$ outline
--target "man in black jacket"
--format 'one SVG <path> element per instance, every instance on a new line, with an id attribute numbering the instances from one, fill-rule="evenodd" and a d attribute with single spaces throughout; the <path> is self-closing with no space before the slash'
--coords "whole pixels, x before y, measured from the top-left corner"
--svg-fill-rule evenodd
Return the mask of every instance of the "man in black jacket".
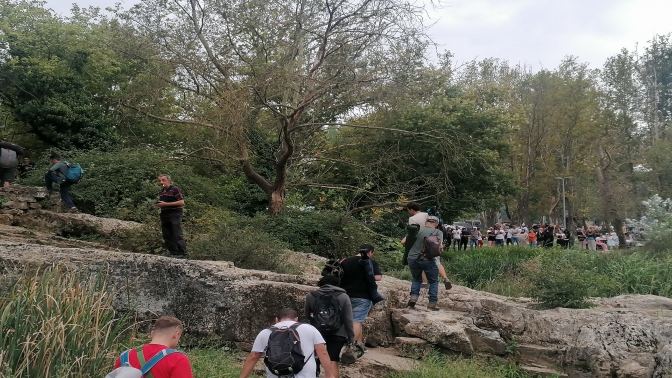
<path id="1" fill-rule="evenodd" d="M 24 154 L 23 148 L 13 143 L 2 141 L 0 144 L 0 187 L 8 187 L 14 180 L 16 176 L 15 170 L 19 163 L 18 156 Z"/>

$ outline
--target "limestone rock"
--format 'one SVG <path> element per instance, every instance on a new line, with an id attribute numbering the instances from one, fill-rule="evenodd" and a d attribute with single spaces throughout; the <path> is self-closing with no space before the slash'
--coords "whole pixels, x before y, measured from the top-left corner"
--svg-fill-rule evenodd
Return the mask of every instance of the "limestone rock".
<path id="1" fill-rule="evenodd" d="M 103 218 L 81 213 L 77 214 L 65 213 L 57 213 L 43 210 L 24 215 L 15 221 L 18 225 L 41 229 L 45 228 L 50 229 L 59 234 L 75 235 L 96 234 L 107 236 L 111 236 L 120 231 L 132 229 L 140 227 L 140 223 L 108 218 Z"/>
<path id="2" fill-rule="evenodd" d="M 29 208 L 27 203 L 26 202 L 12 201 L 11 200 L 1 205 L 4 208 L 15 209 L 22 210 L 26 210 Z"/>
<path id="3" fill-rule="evenodd" d="M 406 337 L 395 337 L 395 348 L 400 356 L 417 359 L 421 358 L 427 355 L 432 349 L 431 345 L 425 340 L 420 338 Z"/>

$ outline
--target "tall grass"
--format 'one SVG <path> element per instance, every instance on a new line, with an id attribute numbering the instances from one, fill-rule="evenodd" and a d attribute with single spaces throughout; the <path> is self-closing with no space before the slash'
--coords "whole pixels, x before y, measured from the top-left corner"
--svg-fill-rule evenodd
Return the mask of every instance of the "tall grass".
<path id="1" fill-rule="evenodd" d="M 541 253 L 540 249 L 513 247 L 499 248 L 483 247 L 471 251 L 457 252 L 444 252 L 442 259 L 444 265 L 454 281 L 466 286 L 479 289 L 484 285 L 505 275 L 516 275 L 519 271 L 522 263 L 536 256 Z"/>
<path id="2" fill-rule="evenodd" d="M 124 329 L 125 321 L 116 318 L 111 305 L 113 296 L 106 292 L 107 286 L 101 275 L 83 280 L 77 274 L 62 267 L 53 267 L 41 272 L 26 274 L 18 279 L 7 296 L 0 298 L 0 328 L 2 332 L 0 339 L 0 377 L 18 377 L 83 378 L 103 376 L 112 369 L 113 359 L 109 354 Z"/>
<path id="3" fill-rule="evenodd" d="M 532 376 L 513 365 L 494 362 L 489 362 L 478 359 L 468 359 L 461 357 L 450 357 L 434 352 L 426 357 L 409 372 L 399 371 L 388 374 L 385 378 L 532 378 Z"/>

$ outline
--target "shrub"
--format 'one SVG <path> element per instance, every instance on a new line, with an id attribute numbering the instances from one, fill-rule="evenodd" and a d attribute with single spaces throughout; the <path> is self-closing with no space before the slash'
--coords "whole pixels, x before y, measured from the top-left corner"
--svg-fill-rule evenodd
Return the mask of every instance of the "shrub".
<path id="1" fill-rule="evenodd" d="M 464 252 L 444 252 L 442 255 L 442 260 L 449 276 L 459 283 L 469 287 L 476 288 L 487 283 L 506 275 L 514 275 L 518 274 L 521 264 L 539 254 L 541 249 L 515 247 L 499 248 L 490 248 L 486 247 Z"/>
<path id="2" fill-rule="evenodd" d="M 0 299 L 0 326 L 3 331 L 0 340 L 0 377 L 51 377 L 62 378 L 102 376 L 112 368 L 112 361 L 108 355 L 117 342 L 125 323 L 115 318 L 111 305 L 113 297 L 106 292 L 106 284 L 101 278 L 93 278 L 83 281 L 73 272 L 69 272 L 59 266 L 37 274 L 23 276 L 14 285 L 10 295 Z"/>
<path id="3" fill-rule="evenodd" d="M 656 194 L 649 199 L 642 202 L 645 208 L 644 215 L 638 220 L 627 219 L 626 224 L 631 227 L 639 228 L 647 239 L 646 246 L 650 249 L 658 251 L 663 250 L 667 250 L 670 246 L 670 240 L 672 240 L 672 199 L 663 199 Z"/>

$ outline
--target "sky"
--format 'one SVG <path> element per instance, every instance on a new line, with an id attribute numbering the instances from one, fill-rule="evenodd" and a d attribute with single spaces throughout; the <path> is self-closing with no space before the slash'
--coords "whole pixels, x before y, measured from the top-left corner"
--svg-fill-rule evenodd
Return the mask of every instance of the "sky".
<path id="1" fill-rule="evenodd" d="M 457 64 L 475 59 L 496 58 L 507 60 L 513 64 L 525 64 L 536 71 L 542 68 L 551 69 L 556 68 L 566 55 L 577 56 L 580 62 L 588 62 L 591 68 L 601 68 L 608 57 L 615 55 L 623 48 L 634 49 L 639 45 L 640 51 L 654 35 L 672 33 L 672 0 L 434 0 L 442 2 L 440 7 L 432 9 L 429 5 L 428 14 L 432 25 L 428 32 L 437 46 L 438 53 L 449 49 L 454 55 L 453 59 Z M 47 4 L 58 13 L 67 14 L 74 0 L 48 0 Z M 104 7 L 111 6 L 120 0 L 77 0 L 77 4 L 83 7 L 90 5 Z M 128 7 L 136 1 L 124 0 L 121 5 Z M 428 4 L 433 0 L 424 1 Z"/>

